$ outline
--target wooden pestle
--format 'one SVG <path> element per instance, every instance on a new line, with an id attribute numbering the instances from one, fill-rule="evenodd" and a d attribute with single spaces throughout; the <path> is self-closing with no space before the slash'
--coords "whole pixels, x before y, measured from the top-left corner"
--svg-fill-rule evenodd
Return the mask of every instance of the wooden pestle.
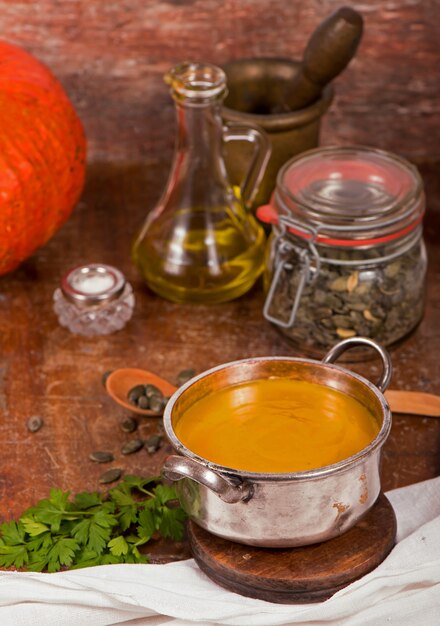
<path id="1" fill-rule="evenodd" d="M 304 108 L 319 98 L 323 88 L 345 68 L 353 57 L 361 39 L 363 30 L 363 18 L 358 12 L 349 7 L 342 7 L 323 21 L 313 33 L 306 47 L 298 74 L 292 82 L 288 85 L 284 94 L 282 105 L 284 112 Z"/>

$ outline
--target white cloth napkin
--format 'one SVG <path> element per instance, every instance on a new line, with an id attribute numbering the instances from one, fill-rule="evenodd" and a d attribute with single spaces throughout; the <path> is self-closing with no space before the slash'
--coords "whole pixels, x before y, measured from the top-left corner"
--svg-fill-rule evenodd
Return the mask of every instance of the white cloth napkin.
<path id="1" fill-rule="evenodd" d="M 192 560 L 162 565 L 109 565 L 51 574 L 0 572 L 0 626 L 107 626 L 121 624 L 132 626 L 188 626 L 192 625 L 273 626 L 289 624 L 315 626 L 394 626 L 440 626 L 440 477 L 433 479 L 387 493 L 396 513 L 398 522 L 397 544 L 385 561 L 373 571 L 322 603 L 302 605 L 281 605 L 243 597 L 223 589 L 206 577 Z"/>

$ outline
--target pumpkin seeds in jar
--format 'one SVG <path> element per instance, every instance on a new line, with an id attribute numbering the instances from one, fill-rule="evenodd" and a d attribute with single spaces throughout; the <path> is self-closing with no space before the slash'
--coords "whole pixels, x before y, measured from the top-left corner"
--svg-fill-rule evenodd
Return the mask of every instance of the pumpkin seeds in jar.
<path id="1" fill-rule="evenodd" d="M 403 338 L 417 325 L 423 314 L 424 281 L 427 262 L 422 236 L 422 222 L 425 210 L 424 184 L 415 166 L 398 155 L 362 146 L 331 146 L 306 152 L 288 161 L 279 171 L 275 193 L 271 199 L 271 212 L 264 207 L 259 217 L 273 225 L 266 263 L 267 269 L 265 281 L 267 294 L 263 315 L 306 352 L 322 354 L 342 338 L 363 335 L 372 337 L 384 345 L 389 345 Z"/>
<path id="2" fill-rule="evenodd" d="M 294 322 L 290 327 L 282 327 L 282 333 L 312 354 L 318 350 L 323 353 L 341 339 L 356 336 L 366 336 L 374 338 L 383 345 L 389 345 L 407 335 L 417 324 L 422 317 L 424 305 L 424 277 L 426 266 L 424 248 L 419 240 L 400 256 L 389 261 L 377 259 L 364 250 L 364 261 L 353 254 L 352 265 L 338 264 L 338 251 L 333 250 L 331 258 L 321 257 L 321 266 L 314 280 L 303 288 Z M 288 321 L 299 284 L 300 273 L 298 265 L 293 262 L 280 273 L 276 289 L 273 295 L 270 312 L 273 317 Z M 348 251 L 343 251 L 346 258 Z"/>

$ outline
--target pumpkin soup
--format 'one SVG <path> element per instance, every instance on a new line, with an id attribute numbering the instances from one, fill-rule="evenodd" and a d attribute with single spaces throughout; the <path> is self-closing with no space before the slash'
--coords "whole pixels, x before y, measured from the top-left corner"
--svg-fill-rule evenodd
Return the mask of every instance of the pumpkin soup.
<path id="1" fill-rule="evenodd" d="M 181 417 L 175 426 L 175 434 L 189 450 L 214 463 L 236 469 L 255 472 L 280 473 L 310 470 L 335 463 L 351 456 L 363 449 L 376 437 L 380 428 L 372 413 L 357 400 L 341 392 L 323 385 L 306 381 L 282 378 L 249 381 L 221 389 L 195 402 Z"/>

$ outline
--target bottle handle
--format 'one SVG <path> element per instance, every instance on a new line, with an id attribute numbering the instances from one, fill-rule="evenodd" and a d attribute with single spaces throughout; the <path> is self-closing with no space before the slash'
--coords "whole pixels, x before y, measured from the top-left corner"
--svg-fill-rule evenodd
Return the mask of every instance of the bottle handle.
<path id="1" fill-rule="evenodd" d="M 265 132 L 252 126 L 243 124 L 229 124 L 224 127 L 223 137 L 225 142 L 234 141 L 247 141 L 253 144 L 254 149 L 250 164 L 244 180 L 240 186 L 241 198 L 245 206 L 249 207 L 252 203 L 257 193 L 259 185 L 263 177 L 271 152 L 271 147 L 269 139 Z"/>

